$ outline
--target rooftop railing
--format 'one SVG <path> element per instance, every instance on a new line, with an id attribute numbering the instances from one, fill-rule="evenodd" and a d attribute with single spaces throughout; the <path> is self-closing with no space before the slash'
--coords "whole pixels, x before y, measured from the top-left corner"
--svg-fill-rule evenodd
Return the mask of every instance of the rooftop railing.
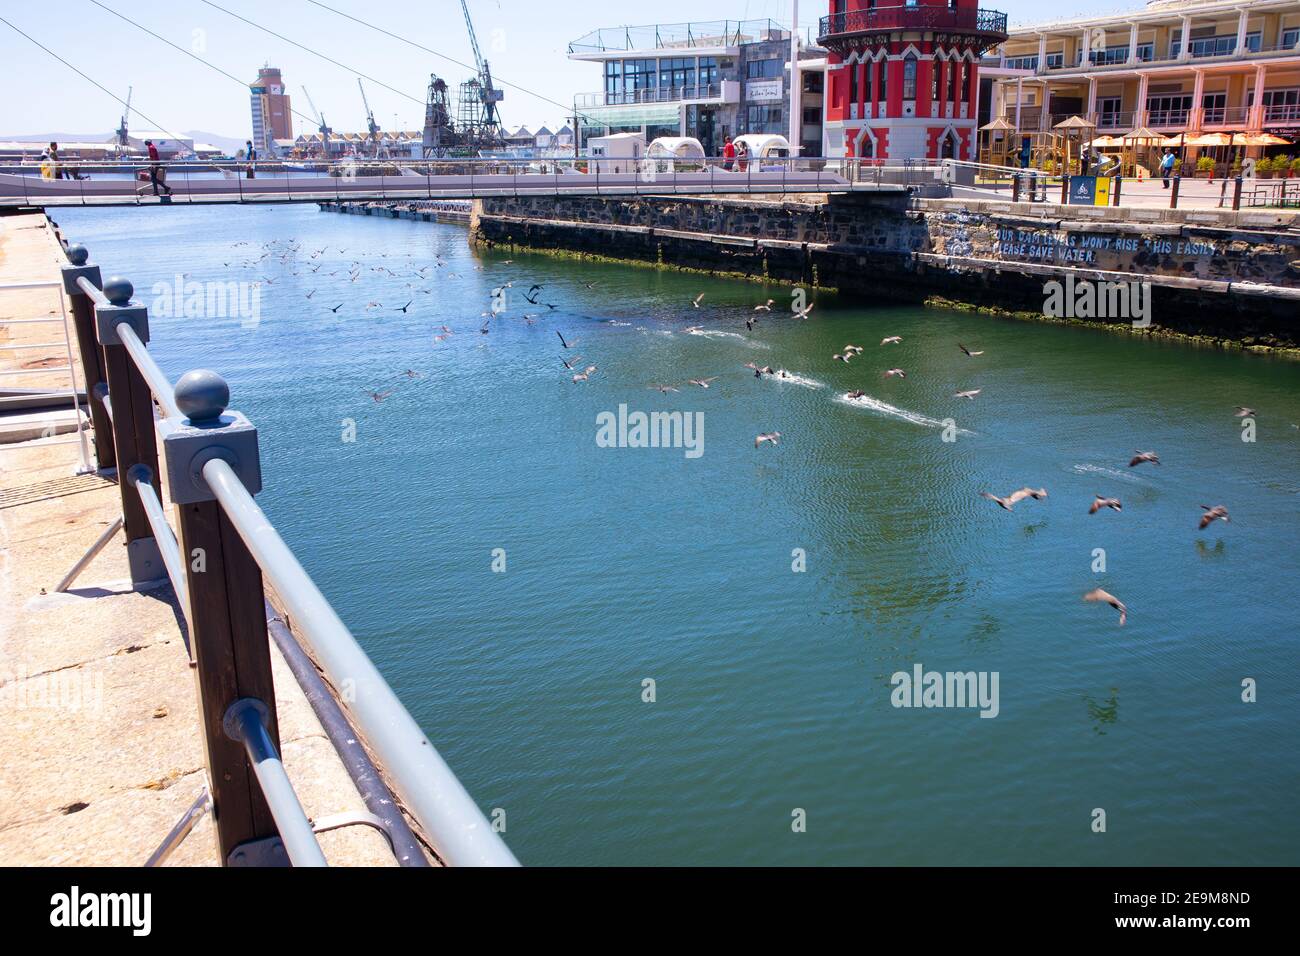
<path id="1" fill-rule="evenodd" d="M 1007 30 L 1007 14 L 997 11 L 968 7 L 955 9 L 941 6 L 899 5 L 842 12 L 820 18 L 820 37 L 824 40 L 842 35 L 893 29 L 931 29 L 962 30 L 1005 37 Z"/>
<path id="2" fill-rule="evenodd" d="M 567 50 L 571 54 L 705 47 L 728 47 L 769 40 L 788 39 L 790 30 L 772 19 L 753 19 L 737 21 L 697 21 L 681 23 L 626 26 L 598 29 L 570 43 Z"/>
<path id="3" fill-rule="evenodd" d="M 211 804 L 222 862 L 227 865 L 326 865 L 314 833 L 331 825 L 309 820 L 281 763 L 278 721 L 272 676 L 264 579 L 271 583 L 293 625 L 292 637 L 303 643 L 333 686 L 347 688 L 347 711 L 399 797 L 443 861 L 451 865 L 517 865 L 517 861 L 255 501 L 262 484 L 257 428 L 241 413 L 229 410 L 229 387 L 218 374 L 205 370 L 188 371 L 173 385 L 149 353 L 149 314 L 122 277 L 104 281 L 83 247 L 69 246 L 62 276 L 81 347 L 100 463 L 116 464 L 128 559 L 134 585 L 170 579 L 189 625 L 190 646 L 197 682 Z M 193 824 L 199 801 L 159 850 L 170 850 Z M 161 502 L 164 475 L 176 522 L 174 531 Z"/>
<path id="4" fill-rule="evenodd" d="M 719 99 L 722 95 L 722 83 L 682 86 L 656 87 L 615 92 L 595 92 L 576 94 L 574 100 L 575 108 L 579 109 L 605 106 L 676 102 L 695 100 Z"/>

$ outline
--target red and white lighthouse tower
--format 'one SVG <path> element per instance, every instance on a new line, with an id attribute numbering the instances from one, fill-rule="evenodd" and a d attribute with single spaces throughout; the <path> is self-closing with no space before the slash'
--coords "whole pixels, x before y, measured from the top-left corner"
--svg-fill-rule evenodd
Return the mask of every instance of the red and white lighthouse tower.
<path id="1" fill-rule="evenodd" d="M 821 20 L 819 43 L 829 51 L 827 68 L 824 155 L 872 160 L 943 159 L 975 159 L 979 60 L 984 51 L 1006 39 L 1007 14 L 977 8 L 977 0 L 885 0 L 896 5 L 882 6 L 874 0 L 830 0 L 830 15 Z"/>

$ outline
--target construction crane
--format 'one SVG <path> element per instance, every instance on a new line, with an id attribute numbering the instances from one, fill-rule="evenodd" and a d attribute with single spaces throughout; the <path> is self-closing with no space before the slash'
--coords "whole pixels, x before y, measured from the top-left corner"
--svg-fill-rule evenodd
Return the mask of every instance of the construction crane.
<path id="1" fill-rule="evenodd" d="M 368 103 L 360 77 L 358 77 L 358 83 L 366 113 L 368 134 L 371 145 L 371 155 L 377 157 L 379 152 L 379 138 L 380 128 L 374 119 L 374 115 Z"/>
<path id="2" fill-rule="evenodd" d="M 458 112 L 458 125 L 462 136 L 480 148 L 500 145 L 504 137 L 496 105 L 504 99 L 504 93 L 493 86 L 489 65 L 481 53 L 466 0 L 460 0 L 478 74 L 476 78 L 461 85 Z"/>
<path id="3" fill-rule="evenodd" d="M 324 116 L 317 110 L 308 90 L 304 85 L 303 90 L 313 115 L 317 121 L 318 125 L 318 130 L 322 136 L 322 155 L 328 160 L 332 131 L 326 123 Z"/>
<path id="4" fill-rule="evenodd" d="M 116 131 L 116 142 L 119 152 L 123 149 L 128 146 L 129 137 L 128 128 L 128 121 L 131 101 L 133 94 L 133 87 L 128 87 L 128 96 L 125 105 L 125 109 L 120 121 L 119 127 Z"/>

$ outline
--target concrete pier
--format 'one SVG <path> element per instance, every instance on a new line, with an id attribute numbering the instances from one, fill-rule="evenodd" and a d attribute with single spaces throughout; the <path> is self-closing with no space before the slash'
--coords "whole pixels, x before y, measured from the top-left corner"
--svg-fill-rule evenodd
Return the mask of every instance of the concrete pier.
<path id="1" fill-rule="evenodd" d="M 122 512 L 115 474 L 77 474 L 80 456 L 71 411 L 56 414 L 64 433 L 32 440 L 28 431 L 12 427 L 0 451 L 0 691 L 0 865 L 142 865 L 203 790 L 206 778 L 194 679 L 187 652 L 185 622 L 168 581 L 140 591 L 131 590 L 126 551 L 118 534 L 88 566 L 67 593 L 55 593 L 55 585 Z M 365 812 L 365 804 L 274 643 L 271 650 L 284 765 L 309 817 Z M 63 254 L 44 214 L 0 217 L 0 283 L 58 280 Z M 13 320 L 58 313 L 58 290 L 0 292 L 0 346 L 62 340 L 62 328 L 52 325 L 13 324 Z M 353 825 L 318 835 L 328 862 L 338 865 L 395 865 L 385 837 L 369 826 Z M 170 858 L 169 865 L 219 864 L 210 814 Z M 61 344 L 57 350 L 0 351 L 0 370 L 13 370 L 36 357 L 64 355 Z M 17 375 L 0 378 L 4 388 L 47 386 L 51 379 Z M 24 411 L 24 417 L 50 418 L 49 412 Z M 0 437 L 5 435 L 5 417 L 0 413 Z"/>

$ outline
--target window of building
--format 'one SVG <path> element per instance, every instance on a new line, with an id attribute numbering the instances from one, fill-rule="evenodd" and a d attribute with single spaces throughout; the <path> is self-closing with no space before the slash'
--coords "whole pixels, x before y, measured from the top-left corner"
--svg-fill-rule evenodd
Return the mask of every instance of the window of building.
<path id="1" fill-rule="evenodd" d="M 1293 47 L 1300 43 L 1300 28 L 1290 28 L 1283 31 L 1281 45 L 1284 48 Z"/>
<path id="2" fill-rule="evenodd" d="M 746 132 L 751 133 L 781 133 L 785 131 L 782 108 L 778 106 L 758 106 L 752 105 L 747 107 L 746 114 Z"/>
<path id="3" fill-rule="evenodd" d="M 902 96 L 904 100 L 915 100 L 917 91 L 917 57 L 909 52 L 904 58 Z"/>
<path id="4" fill-rule="evenodd" d="M 962 101 L 967 103 L 970 99 L 970 89 L 972 69 L 972 65 L 964 62 L 962 71 L 961 90 Z"/>
<path id="5" fill-rule="evenodd" d="M 1198 37 L 1193 36 L 1190 42 L 1190 55 L 1194 58 L 1230 55 L 1236 51 L 1237 39 L 1235 34 Z M 1261 32 L 1253 32 L 1246 35 L 1246 47 L 1251 52 L 1261 52 Z M 1181 45 L 1181 30 L 1171 32 L 1170 49 L 1170 58 L 1176 58 L 1180 55 Z"/>
<path id="6" fill-rule="evenodd" d="M 954 60 L 948 73 L 948 101 L 955 102 L 957 98 L 958 82 L 958 76 L 959 72 L 963 72 L 963 62 Z"/>
<path id="7" fill-rule="evenodd" d="M 1122 125 L 1121 110 L 1122 97 L 1117 96 L 1098 97 L 1097 103 L 1098 109 L 1098 126 L 1105 128 L 1116 128 Z"/>
<path id="8" fill-rule="evenodd" d="M 883 103 L 887 103 L 888 83 L 888 60 L 881 60 L 879 63 L 879 90 L 878 99 Z"/>
<path id="9" fill-rule="evenodd" d="M 802 80 L 803 92 L 808 93 L 819 94 L 823 92 L 824 86 L 824 74 L 819 71 L 807 71 L 801 73 Z"/>
<path id="10" fill-rule="evenodd" d="M 932 65 L 930 96 L 932 101 L 937 102 L 940 95 L 940 85 L 944 62 L 941 58 L 935 58 Z"/>
<path id="11" fill-rule="evenodd" d="M 716 58 L 710 57 L 701 57 L 698 61 L 697 71 L 698 85 L 702 87 L 713 87 L 718 85 L 720 75 Z"/>
<path id="12" fill-rule="evenodd" d="M 1202 100 L 1203 118 L 1204 123 L 1224 123 L 1226 116 L 1226 91 L 1217 93 L 1205 93 Z"/>
<path id="13" fill-rule="evenodd" d="M 623 60 L 623 88 L 627 101 L 634 102 L 654 98 L 646 91 L 653 91 L 656 85 L 656 76 L 657 62 L 653 59 Z"/>
<path id="14" fill-rule="evenodd" d="M 1006 67 L 1012 69 L 1021 69 L 1036 70 L 1038 66 L 1038 56 L 1036 55 L 1030 55 L 1010 57 L 1006 58 Z M 935 94 L 937 97 L 937 89 Z"/>
<path id="15" fill-rule="evenodd" d="M 1064 65 L 1064 53 L 1063 52 L 1047 53 L 1045 57 L 1045 65 L 1047 69 L 1060 68 Z"/>
<path id="16" fill-rule="evenodd" d="M 870 61 L 863 64 L 865 88 L 865 102 L 869 104 L 874 104 L 875 99 L 874 92 L 874 76 L 875 64 Z"/>
<path id="17" fill-rule="evenodd" d="M 802 123 L 805 125 L 816 125 L 820 124 L 822 120 L 821 109 L 818 107 L 804 107 L 802 111 Z"/>
<path id="18" fill-rule="evenodd" d="M 658 84 L 660 91 L 672 91 L 672 96 L 680 95 L 680 91 L 695 87 L 695 58 L 661 58 L 659 62 L 659 75 Z"/>
<path id="19" fill-rule="evenodd" d="M 622 61 L 614 60 L 605 62 L 605 91 L 607 98 L 615 98 L 622 93 L 622 85 L 621 74 Z"/>
<path id="20" fill-rule="evenodd" d="M 1147 107 L 1150 125 L 1154 126 L 1167 125 L 1180 125 L 1186 123 L 1192 106 L 1192 94 L 1186 94 L 1148 96 Z"/>
<path id="21" fill-rule="evenodd" d="M 855 106 L 859 101 L 859 73 L 862 65 L 854 63 L 849 64 L 849 103 Z"/>
<path id="22" fill-rule="evenodd" d="M 1271 122 L 1293 121 L 1300 118 L 1300 87 L 1293 88 L 1265 90 L 1260 98 L 1264 108 L 1264 122 Z"/>
<path id="23" fill-rule="evenodd" d="M 780 59 L 750 60 L 746 65 L 746 79 L 770 79 L 782 76 L 784 61 Z"/>

